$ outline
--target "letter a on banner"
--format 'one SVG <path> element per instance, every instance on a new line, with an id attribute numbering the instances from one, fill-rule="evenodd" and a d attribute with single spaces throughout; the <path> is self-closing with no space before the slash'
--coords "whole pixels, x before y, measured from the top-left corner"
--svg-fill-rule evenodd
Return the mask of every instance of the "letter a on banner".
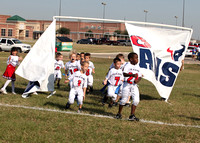
<path id="1" fill-rule="evenodd" d="M 28 80 L 33 82 L 36 81 L 40 84 L 40 89 L 35 89 L 35 91 L 54 91 L 54 68 L 55 48 L 55 28 L 56 20 L 54 20 L 37 41 L 33 47 L 24 59 L 16 71 L 16 74 Z"/>
<path id="2" fill-rule="evenodd" d="M 184 30 L 170 29 L 155 27 L 144 27 L 136 26 L 126 23 L 126 28 L 129 34 L 133 49 L 133 51 L 137 53 L 139 58 L 139 62 L 138 63 L 141 69 L 141 71 L 145 79 L 146 79 L 153 83 L 161 97 L 165 98 L 167 101 L 169 97 L 178 75 L 182 64 L 182 60 L 184 59 L 186 51 L 190 41 L 192 33 L 192 29 L 188 30 Z"/>

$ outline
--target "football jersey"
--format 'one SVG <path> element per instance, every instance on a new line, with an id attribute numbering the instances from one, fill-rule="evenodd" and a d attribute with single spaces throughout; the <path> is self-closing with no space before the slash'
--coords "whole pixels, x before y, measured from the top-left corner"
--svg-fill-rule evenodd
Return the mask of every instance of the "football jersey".
<path id="1" fill-rule="evenodd" d="M 87 78 L 85 74 L 83 74 L 79 71 L 76 72 L 68 79 L 72 81 L 72 88 L 75 87 L 86 88 L 87 86 Z"/>
<path id="2" fill-rule="evenodd" d="M 123 73 L 121 69 L 118 69 L 112 68 L 108 73 L 106 77 L 107 80 L 108 78 L 108 82 L 112 85 L 115 86 L 119 86 L 117 85 L 122 84 L 122 80 L 124 80 L 124 78 Z"/>
<path id="3" fill-rule="evenodd" d="M 142 77 L 142 75 L 140 71 L 140 68 L 138 64 L 137 65 L 133 65 L 129 62 L 125 65 L 123 73 L 132 74 L 138 74 L 138 77 Z M 135 77 L 124 77 L 124 81 L 130 83 L 130 84 L 134 84 Z"/>
<path id="4" fill-rule="evenodd" d="M 126 61 L 125 63 L 120 66 L 120 68 L 123 72 L 124 67 L 127 63 Z M 115 68 L 114 63 L 112 63 L 110 67 L 110 69 Z"/>
<path id="5" fill-rule="evenodd" d="M 54 64 L 55 70 L 61 70 L 59 69 L 64 68 L 64 64 L 62 60 L 58 60 L 58 62 L 56 59 Z"/>
<path id="6" fill-rule="evenodd" d="M 19 58 L 20 57 L 11 55 L 8 57 L 7 64 L 8 65 L 10 64 L 15 67 L 19 64 Z M 10 62 L 9 60 L 10 58 Z"/>
<path id="7" fill-rule="evenodd" d="M 65 70 L 68 70 L 69 77 L 72 75 L 77 71 L 78 71 L 78 66 L 77 61 L 73 62 L 73 63 L 70 61 L 66 63 L 65 66 Z"/>
<path id="8" fill-rule="evenodd" d="M 89 61 L 89 64 L 88 69 L 85 74 L 86 74 L 86 76 L 92 75 L 92 72 L 95 67 L 94 66 L 93 62 Z"/>

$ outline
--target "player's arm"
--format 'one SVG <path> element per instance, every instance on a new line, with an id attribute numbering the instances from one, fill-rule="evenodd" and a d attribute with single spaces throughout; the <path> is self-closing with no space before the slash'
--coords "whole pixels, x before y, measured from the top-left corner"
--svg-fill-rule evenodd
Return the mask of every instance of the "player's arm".
<path id="1" fill-rule="evenodd" d="M 123 72 L 124 77 L 135 77 L 136 79 L 137 75 L 137 74 L 124 73 Z"/>
<path id="2" fill-rule="evenodd" d="M 84 101 L 85 99 L 86 91 L 86 87 L 84 87 L 83 90 L 83 96 L 84 94 L 83 99 Z"/>
<path id="3" fill-rule="evenodd" d="M 138 77 L 138 78 L 134 80 L 135 85 L 136 84 L 139 83 L 142 78 L 140 77 Z"/>
<path id="4" fill-rule="evenodd" d="M 93 67 L 92 72 L 95 73 L 95 68 L 94 69 Z"/>

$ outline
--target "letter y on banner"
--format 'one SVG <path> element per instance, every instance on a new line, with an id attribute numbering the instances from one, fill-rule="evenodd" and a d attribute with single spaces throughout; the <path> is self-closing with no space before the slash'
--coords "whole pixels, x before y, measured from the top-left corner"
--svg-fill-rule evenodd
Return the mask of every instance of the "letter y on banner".
<path id="1" fill-rule="evenodd" d="M 189 44 L 190 38 L 191 40 L 192 31 L 186 30 L 180 30 L 170 29 L 155 27 L 142 27 L 136 26 L 126 23 L 126 28 L 129 34 L 133 49 L 133 51 L 137 53 L 139 58 L 139 65 L 144 78 L 148 80 L 153 83 L 161 97 L 165 98 L 167 100 L 169 97 L 180 70 L 181 64 L 182 66 L 182 61 L 185 57 L 185 53 Z"/>

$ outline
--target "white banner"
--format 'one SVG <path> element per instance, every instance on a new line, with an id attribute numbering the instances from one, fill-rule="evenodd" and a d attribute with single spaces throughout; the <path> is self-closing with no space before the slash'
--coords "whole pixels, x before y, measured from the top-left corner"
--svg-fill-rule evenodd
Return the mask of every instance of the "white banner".
<path id="1" fill-rule="evenodd" d="M 190 38 L 191 40 L 192 31 L 186 30 L 166 29 L 162 28 L 148 27 L 141 27 L 132 25 L 126 23 L 126 28 L 129 34 L 133 49 L 133 51 L 137 53 L 139 58 L 139 62 L 138 63 L 141 69 L 141 71 L 145 79 L 146 79 L 153 83 L 161 97 L 162 97 L 168 100 L 173 87 L 176 80 L 182 64 L 182 60 L 184 59 L 187 48 L 189 44 Z"/>
<path id="2" fill-rule="evenodd" d="M 56 21 L 55 19 L 42 35 L 38 40 L 33 47 L 24 59 L 16 71 L 16 74 L 30 81 L 38 81 L 40 85 L 40 90 L 36 90 L 39 91 L 54 91 L 54 69 L 55 49 L 55 27 Z"/>

